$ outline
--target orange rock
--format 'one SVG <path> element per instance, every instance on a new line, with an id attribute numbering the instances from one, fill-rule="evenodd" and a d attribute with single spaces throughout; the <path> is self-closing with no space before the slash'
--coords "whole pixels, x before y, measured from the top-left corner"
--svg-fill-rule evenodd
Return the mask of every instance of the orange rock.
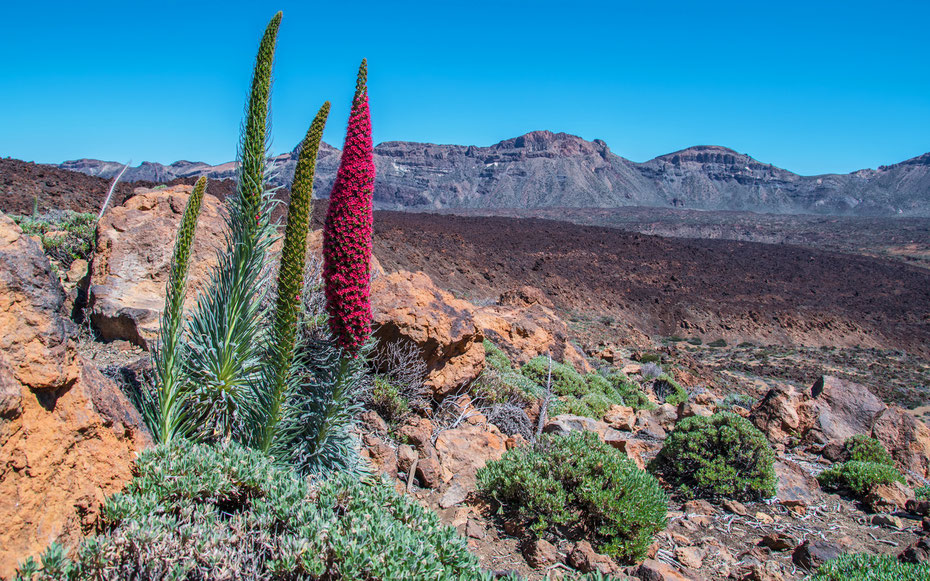
<path id="1" fill-rule="evenodd" d="M 457 428 L 441 431 L 436 440 L 435 447 L 437 452 L 443 482 L 450 482 L 454 477 L 466 492 L 474 489 L 476 472 L 489 461 L 500 459 L 506 449 L 506 439 L 493 425 L 479 426 L 466 424 Z"/>
<path id="2" fill-rule="evenodd" d="M 5 343 L 0 351 L 0 523 L 0 577 L 9 577 L 19 562 L 42 552 L 53 541 L 72 547 L 86 530 L 92 530 L 105 497 L 121 489 L 131 475 L 131 464 L 138 450 L 151 443 L 138 414 L 117 386 L 77 354 L 72 337 L 73 326 L 58 314 L 64 297 L 46 257 L 6 216 L 0 215 L 0 308 Z M 6 305 L 15 305 L 16 316 L 11 317 Z"/>
<path id="3" fill-rule="evenodd" d="M 381 346 L 400 341 L 412 341 L 418 346 L 428 370 L 427 384 L 438 399 L 442 399 L 477 377 L 484 367 L 483 335 L 475 320 L 475 307 L 466 301 L 454 297 L 449 293 L 437 287 L 425 273 L 401 271 L 374 278 L 371 290 L 375 335 Z"/>

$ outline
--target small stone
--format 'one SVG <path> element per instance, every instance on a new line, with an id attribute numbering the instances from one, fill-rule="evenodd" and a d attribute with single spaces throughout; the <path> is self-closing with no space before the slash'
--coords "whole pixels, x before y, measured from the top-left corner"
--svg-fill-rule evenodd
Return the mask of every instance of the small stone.
<path id="1" fill-rule="evenodd" d="M 930 500 L 917 500 L 912 498 L 906 501 L 905 507 L 908 512 L 922 516 L 926 516 L 930 515 Z"/>
<path id="2" fill-rule="evenodd" d="M 459 483 L 454 482 L 443 495 L 439 501 L 440 508 L 449 508 L 463 502 L 467 497 L 467 492 Z"/>
<path id="3" fill-rule="evenodd" d="M 760 512 L 756 512 L 754 516 L 755 520 L 756 520 L 765 524 L 773 524 L 775 521 L 774 517 L 766 513 Z"/>
<path id="4" fill-rule="evenodd" d="M 693 569 L 700 569 L 703 563 L 704 553 L 699 547 L 679 547 L 675 553 L 677 560 L 686 567 Z"/>
<path id="5" fill-rule="evenodd" d="M 483 539 L 486 535 L 486 530 L 477 520 L 473 519 L 469 519 L 466 524 L 465 532 L 468 537 L 476 539 Z"/>
<path id="6" fill-rule="evenodd" d="M 579 541 L 570 552 L 568 558 L 568 564 L 583 573 L 589 573 L 597 571 L 605 575 L 610 575 L 619 569 L 609 557 L 596 552 L 588 541 Z"/>
<path id="7" fill-rule="evenodd" d="M 79 258 L 73 261 L 66 275 L 66 281 L 73 283 L 77 283 L 87 274 L 88 264 L 86 260 Z"/>
<path id="8" fill-rule="evenodd" d="M 788 535 L 784 533 L 771 533 L 762 537 L 759 545 L 767 547 L 774 551 L 786 551 L 794 548 L 796 545 L 795 541 Z"/>
<path id="9" fill-rule="evenodd" d="M 681 534 L 673 531 L 670 535 L 671 540 L 677 545 L 684 546 L 690 546 L 694 544 L 691 539 Z"/>
<path id="10" fill-rule="evenodd" d="M 749 512 L 746 506 L 739 502 L 734 500 L 726 499 L 721 504 L 724 509 L 733 514 L 741 516 L 748 516 Z"/>
<path id="11" fill-rule="evenodd" d="M 899 530 L 904 530 L 904 525 L 902 519 L 896 516 L 884 514 L 873 515 L 871 522 L 872 525 Z"/>
<path id="12" fill-rule="evenodd" d="M 793 551 L 792 558 L 794 564 L 805 569 L 813 571 L 826 561 L 837 558 L 843 553 L 843 549 L 837 545 L 828 541 L 818 540 L 806 540 Z"/>
<path id="13" fill-rule="evenodd" d="M 524 550 L 524 555 L 528 564 L 532 567 L 537 569 L 547 567 L 560 561 L 560 556 L 556 547 L 546 540 L 540 539 L 531 542 L 527 544 Z"/>
<path id="14" fill-rule="evenodd" d="M 715 509 L 713 505 L 707 501 L 702 499 L 695 500 L 692 500 L 685 503 L 683 509 L 686 513 L 702 515 L 711 515 L 715 513 Z"/>
<path id="15" fill-rule="evenodd" d="M 909 546 L 898 556 L 898 560 L 908 563 L 922 563 L 930 560 L 930 541 L 925 538 L 917 541 Z"/>
<path id="16" fill-rule="evenodd" d="M 635 571 L 635 576 L 642 581 L 689 581 L 691 580 L 678 570 L 667 564 L 653 559 L 645 559 Z"/>
<path id="17" fill-rule="evenodd" d="M 914 492 L 899 482 L 895 481 L 887 484 L 881 484 L 873 487 L 869 492 L 864 499 L 865 504 L 874 512 L 894 512 L 898 510 L 905 509 L 908 499 L 914 497 Z"/>

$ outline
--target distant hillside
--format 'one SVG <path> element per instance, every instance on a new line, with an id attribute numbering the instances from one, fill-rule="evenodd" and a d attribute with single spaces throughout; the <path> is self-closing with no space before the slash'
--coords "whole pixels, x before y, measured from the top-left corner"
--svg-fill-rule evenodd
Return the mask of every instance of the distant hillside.
<path id="1" fill-rule="evenodd" d="M 376 206 L 383 209 L 528 208 L 566 207 L 585 208 L 645 206 L 711 210 L 737 210 L 772 213 L 889 216 L 930 216 L 930 153 L 897 164 L 840 175 L 802 176 L 720 146 L 696 146 L 639 164 L 613 154 L 603 140 L 588 141 L 568 134 L 536 131 L 486 147 L 386 141 L 375 148 L 375 160 L 378 172 L 375 193 Z M 235 166 L 232 162 L 215 166 L 195 162 L 181 161 L 168 165 L 147 162 L 126 172 L 129 180 L 163 181 L 202 175 L 218 178 L 234 177 Z M 340 151 L 324 143 L 319 157 L 317 189 L 323 197 L 328 196 L 339 160 Z M 119 163 L 85 159 L 63 163 L 59 167 L 101 177 L 113 177 L 121 167 Z M 277 156 L 280 183 L 289 184 L 296 161 L 296 151 Z"/>

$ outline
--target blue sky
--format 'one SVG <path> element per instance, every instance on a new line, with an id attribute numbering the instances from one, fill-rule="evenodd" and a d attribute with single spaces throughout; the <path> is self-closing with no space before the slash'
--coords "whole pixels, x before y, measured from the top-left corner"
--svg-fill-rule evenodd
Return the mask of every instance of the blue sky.
<path id="1" fill-rule="evenodd" d="M 930 151 L 930 59 L 926 27 L 930 19 L 930 2 L 785 1 L 779 2 L 624 2 L 475 0 L 467 3 L 433 2 L 34 2 L 4 2 L 0 10 L 0 155 L 48 163 L 83 157 L 141 161 L 203 160 L 213 163 L 232 160 L 255 49 L 267 20 L 279 9 L 285 12 L 278 47 L 273 105 L 273 149 L 278 153 L 291 149 L 302 136 L 319 105 L 328 98 L 334 104 L 325 140 L 340 147 L 358 62 L 367 56 L 375 142 L 398 140 L 485 145 L 541 128 L 605 140 L 614 152 L 637 162 L 696 144 L 724 145 L 801 174 L 842 172 L 896 162 Z"/>

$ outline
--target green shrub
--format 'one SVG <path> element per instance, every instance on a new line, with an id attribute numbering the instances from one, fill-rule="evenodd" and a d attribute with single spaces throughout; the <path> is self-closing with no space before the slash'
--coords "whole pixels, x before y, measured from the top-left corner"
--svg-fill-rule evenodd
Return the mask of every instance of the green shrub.
<path id="1" fill-rule="evenodd" d="M 473 579 L 482 577 L 476 561 L 454 529 L 441 525 L 435 513 L 396 493 L 387 481 L 339 476 L 313 483 L 274 463 L 268 456 L 236 445 L 214 446 L 182 442 L 142 452 L 137 461 L 138 474 L 123 492 L 108 499 L 102 513 L 103 533 L 86 540 L 74 553 L 73 561 L 66 560 L 58 547 L 50 547 L 40 568 L 34 561 L 23 565 L 19 579 L 29 579 L 34 570 L 45 569 L 39 579 L 191 579 L 214 580 L 235 578 L 266 579 Z"/>
<path id="2" fill-rule="evenodd" d="M 678 405 L 688 400 L 688 393 L 681 385 L 677 383 L 671 375 L 663 373 L 653 381 L 653 391 L 660 400 L 671 405 Z"/>
<path id="3" fill-rule="evenodd" d="M 915 489 L 915 498 L 918 500 L 930 500 L 930 485 L 925 485 Z"/>
<path id="4" fill-rule="evenodd" d="M 370 407 L 389 423 L 394 423 L 398 421 L 408 414 L 410 410 L 408 402 L 403 396 L 400 389 L 386 377 L 382 375 L 375 375 L 372 383 Z"/>
<path id="5" fill-rule="evenodd" d="M 544 435 L 540 440 L 538 448 L 520 447 L 507 451 L 501 460 L 490 462 L 478 472 L 478 487 L 483 494 L 499 502 L 504 513 L 525 523 L 534 534 L 553 533 L 560 527 L 568 529 L 581 525 L 590 534 L 600 552 L 631 562 L 642 558 L 652 541 L 653 535 L 664 528 L 668 500 L 655 478 L 636 467 L 633 462 L 600 440 L 592 432 L 575 432 L 567 435 Z"/>
<path id="6" fill-rule="evenodd" d="M 881 443 L 876 439 L 863 435 L 856 435 L 845 440 L 844 447 L 846 452 L 849 456 L 849 460 L 863 462 L 872 462 L 891 466 L 895 466 L 894 460 Z"/>
<path id="7" fill-rule="evenodd" d="M 747 394 L 737 393 L 730 393 L 717 403 L 718 409 L 729 411 L 735 406 L 739 406 L 749 410 L 755 404 L 755 399 L 751 396 Z"/>
<path id="8" fill-rule="evenodd" d="M 726 347 L 727 345 L 726 341 L 723 339 L 719 339 L 707 344 L 709 347 L 720 348 Z"/>
<path id="9" fill-rule="evenodd" d="M 652 353 L 648 353 L 642 355 L 639 359 L 640 363 L 661 363 L 661 356 L 658 354 Z"/>
<path id="10" fill-rule="evenodd" d="M 924 581 L 930 578 L 930 563 L 925 562 L 917 564 L 904 563 L 889 555 L 847 554 L 823 563 L 813 575 L 809 577 L 809 581 Z"/>
<path id="11" fill-rule="evenodd" d="M 551 377 L 553 393 L 560 396 L 570 395 L 580 397 L 590 392 L 584 377 L 569 365 L 551 361 Z M 521 369 L 522 374 L 544 388 L 547 384 L 550 370 L 550 361 L 548 357 L 542 356 L 537 356 L 525 364 Z"/>
<path id="12" fill-rule="evenodd" d="M 730 412 L 721 412 L 709 417 L 691 417 L 681 421 L 669 435 L 657 457 L 649 465 L 650 471 L 663 477 L 685 497 L 728 498 L 739 500 L 756 500 L 774 495 L 777 480 L 773 468 L 775 455 L 764 435 L 747 420 Z"/>
<path id="13" fill-rule="evenodd" d="M 485 350 L 485 365 L 501 373 L 511 372 L 513 369 L 512 363 L 502 349 L 489 340 L 486 339 L 482 342 Z"/>
<path id="14" fill-rule="evenodd" d="M 873 462 L 850 461 L 835 465 L 818 475 L 817 479 L 824 488 L 850 493 L 857 497 L 861 497 L 868 493 L 873 486 L 890 483 L 895 481 L 904 483 L 904 478 L 895 467 Z"/>
<path id="15" fill-rule="evenodd" d="M 96 215 L 91 213 L 79 213 L 71 211 L 53 211 L 42 215 L 32 216 L 11 216 L 19 225 L 25 234 L 39 236 L 45 254 L 68 269 L 76 259 L 89 259 L 93 248 L 96 223 Z"/>
<path id="16" fill-rule="evenodd" d="M 620 371 L 612 371 L 605 374 L 597 373 L 580 374 L 569 365 L 552 362 L 552 389 L 558 399 L 552 401 L 550 415 L 567 413 L 600 419 L 612 405 L 626 405 L 638 409 L 649 408 L 653 405 L 639 387 Z M 549 371 L 549 358 L 540 356 L 529 361 L 521 370 L 521 374 L 539 387 L 532 392 L 538 396 L 543 394 Z"/>

